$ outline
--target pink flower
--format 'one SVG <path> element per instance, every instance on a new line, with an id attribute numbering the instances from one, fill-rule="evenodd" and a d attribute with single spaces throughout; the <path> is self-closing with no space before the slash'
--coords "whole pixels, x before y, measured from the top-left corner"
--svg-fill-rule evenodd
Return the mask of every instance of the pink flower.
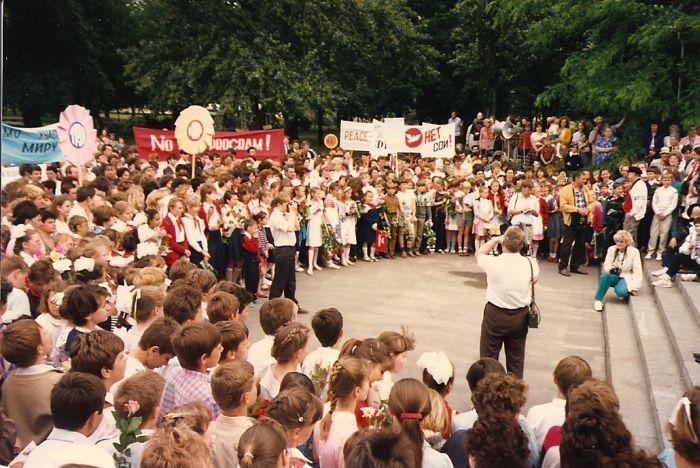
<path id="1" fill-rule="evenodd" d="M 126 408 L 129 413 L 136 413 L 139 411 L 140 407 L 139 402 L 134 400 L 129 400 L 125 405 Z"/>

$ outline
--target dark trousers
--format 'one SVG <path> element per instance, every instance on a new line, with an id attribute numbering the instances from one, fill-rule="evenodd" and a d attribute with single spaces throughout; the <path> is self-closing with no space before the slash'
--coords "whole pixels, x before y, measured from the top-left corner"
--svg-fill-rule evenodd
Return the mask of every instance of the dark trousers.
<path id="1" fill-rule="evenodd" d="M 482 322 L 480 342 L 480 358 L 492 358 L 498 360 L 501 348 L 505 346 L 507 372 L 511 372 L 519 378 L 523 377 L 526 340 L 528 330 L 527 321 L 528 311 L 527 307 L 516 309 L 504 309 L 487 302 L 484 309 L 484 314 Z"/>
<path id="2" fill-rule="evenodd" d="M 295 293 L 296 289 L 295 250 L 294 246 L 281 246 L 275 248 L 275 272 L 269 294 L 269 300 L 283 295 L 296 303 Z"/>
<path id="3" fill-rule="evenodd" d="M 586 226 L 570 226 L 564 225 L 562 242 L 559 249 L 559 269 L 562 270 L 570 266 L 570 270 L 577 270 L 585 259 L 585 242 Z M 572 250 L 572 243 L 573 245 L 573 253 Z"/>
<path id="4" fill-rule="evenodd" d="M 246 252 L 244 255 L 244 281 L 246 290 L 256 296 L 257 295 L 260 277 L 260 264 L 255 255 Z"/>
<path id="5" fill-rule="evenodd" d="M 670 277 L 674 277 L 680 269 L 684 267 L 692 270 L 696 273 L 700 271 L 700 265 L 688 255 L 679 253 L 677 253 L 671 258 L 667 273 Z"/>

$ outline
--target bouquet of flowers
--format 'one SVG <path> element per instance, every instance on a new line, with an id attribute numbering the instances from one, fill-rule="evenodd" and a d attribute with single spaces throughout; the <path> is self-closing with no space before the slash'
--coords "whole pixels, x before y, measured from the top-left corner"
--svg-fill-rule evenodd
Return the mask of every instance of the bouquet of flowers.
<path id="1" fill-rule="evenodd" d="M 368 422 L 368 427 L 375 428 L 390 427 L 393 422 L 393 418 L 388 412 L 388 400 L 381 400 L 379 408 L 369 407 L 365 407 L 361 408 L 362 416 L 364 420 Z"/>
<path id="2" fill-rule="evenodd" d="M 124 405 L 128 413 L 126 418 L 122 418 L 117 411 L 112 411 L 115 420 L 116 426 L 120 433 L 118 442 L 112 443 L 117 452 L 113 456 L 116 468 L 131 468 L 131 463 L 127 460 L 131 453 L 130 445 L 134 443 L 141 443 L 147 441 L 148 437 L 141 434 L 140 427 L 144 418 L 134 415 L 141 409 L 138 401 L 131 400 Z"/>
<path id="3" fill-rule="evenodd" d="M 313 370 L 311 374 L 311 379 L 315 389 L 315 394 L 320 397 L 325 387 L 327 382 L 330 369 L 328 366 L 322 366 L 322 363 L 316 362 L 314 366 Z"/>
<path id="4" fill-rule="evenodd" d="M 330 254 L 342 246 L 342 241 L 338 239 L 337 230 L 335 234 L 331 231 L 331 226 L 324 223 L 322 226 L 322 236 L 323 244 L 326 249 Z"/>
<path id="5" fill-rule="evenodd" d="M 267 409 L 271 401 L 267 399 L 262 399 L 258 398 L 255 403 L 254 403 L 247 409 L 247 413 L 248 417 L 255 419 L 260 419 L 267 416 Z"/>
<path id="6" fill-rule="evenodd" d="M 456 217 L 456 200 L 453 195 L 452 197 L 451 197 L 447 200 L 446 207 L 446 215 L 448 218 L 452 218 Z"/>
<path id="7" fill-rule="evenodd" d="M 408 219 L 406 215 L 402 216 L 401 215 L 401 220 L 400 220 L 403 231 L 404 238 L 409 241 L 414 239 L 415 235 L 414 234 L 410 228 L 410 224 Z"/>
<path id="8" fill-rule="evenodd" d="M 426 241 L 427 247 L 431 249 L 435 247 L 436 243 L 436 235 L 433 228 L 433 223 L 431 218 L 425 221 L 424 227 L 423 236 Z"/>

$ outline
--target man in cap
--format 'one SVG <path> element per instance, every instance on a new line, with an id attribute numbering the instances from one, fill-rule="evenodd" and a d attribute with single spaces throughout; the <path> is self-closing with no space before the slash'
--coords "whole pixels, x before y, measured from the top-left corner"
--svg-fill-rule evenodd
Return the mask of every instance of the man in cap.
<path id="1" fill-rule="evenodd" d="M 640 168 L 636 166 L 629 167 L 627 178 L 628 187 L 626 199 L 623 206 L 625 214 L 623 229 L 629 232 L 632 236 L 636 246 L 637 242 L 637 235 L 639 224 L 646 214 L 648 190 L 647 185 L 641 178 L 642 172 Z"/>

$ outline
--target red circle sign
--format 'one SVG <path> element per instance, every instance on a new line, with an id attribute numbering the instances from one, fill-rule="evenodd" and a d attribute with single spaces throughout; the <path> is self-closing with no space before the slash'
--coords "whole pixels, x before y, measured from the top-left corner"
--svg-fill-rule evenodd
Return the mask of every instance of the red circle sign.
<path id="1" fill-rule="evenodd" d="M 405 143 L 407 147 L 411 148 L 415 148 L 419 147 L 422 143 L 422 132 L 419 128 L 414 127 L 408 128 L 405 132 Z"/>
<path id="2" fill-rule="evenodd" d="M 337 147 L 338 145 L 338 138 L 333 134 L 327 134 L 324 138 L 324 145 L 329 149 L 333 149 Z"/>

